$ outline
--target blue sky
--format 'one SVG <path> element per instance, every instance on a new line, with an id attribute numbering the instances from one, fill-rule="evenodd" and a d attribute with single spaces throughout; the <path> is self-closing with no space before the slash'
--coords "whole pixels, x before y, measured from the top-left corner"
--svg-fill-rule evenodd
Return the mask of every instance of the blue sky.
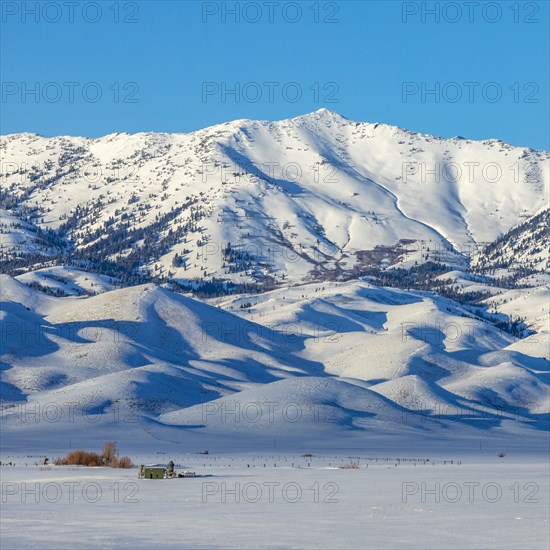
<path id="1" fill-rule="evenodd" d="M 96 136 L 119 131 L 133 132 L 146 131 L 185 132 L 237 118 L 285 119 L 326 107 L 354 120 L 386 123 L 446 137 L 460 135 L 474 139 L 499 138 L 517 145 L 548 149 L 549 87 L 549 2 L 404 2 L 398 1 L 304 2 L 115 2 L 111 0 L 104 2 L 82 2 L 71 8 L 64 2 L 2 2 L 1 65 L 2 71 L 1 134 L 32 131 L 49 136 L 64 134 Z"/>

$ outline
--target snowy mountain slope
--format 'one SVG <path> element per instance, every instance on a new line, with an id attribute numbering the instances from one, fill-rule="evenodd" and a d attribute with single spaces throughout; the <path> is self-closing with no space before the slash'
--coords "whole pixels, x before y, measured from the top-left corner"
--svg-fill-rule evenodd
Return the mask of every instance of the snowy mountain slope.
<path id="1" fill-rule="evenodd" d="M 17 277 L 18 280 L 31 287 L 44 292 L 63 296 L 88 294 L 92 295 L 114 289 L 116 286 L 116 281 L 109 277 L 102 275 L 97 275 L 80 270 L 63 266 L 55 266 L 25 273 Z"/>
<path id="2" fill-rule="evenodd" d="M 432 278 L 432 287 L 435 293 L 449 296 L 463 304 L 470 313 L 481 316 L 498 327 L 524 339 L 513 344 L 515 349 L 524 349 L 527 355 L 550 358 L 548 340 L 550 333 L 550 273 L 543 271 L 533 271 L 528 261 L 522 266 L 518 261 L 515 268 L 503 268 L 493 269 L 489 268 L 482 276 L 474 269 L 473 273 L 456 270 L 452 270 Z"/>
<path id="3" fill-rule="evenodd" d="M 8 302 L 12 302 L 18 306 L 21 306 L 30 312 L 32 307 L 33 313 L 42 314 L 48 311 L 52 304 L 56 303 L 53 298 L 43 293 L 30 288 L 25 284 L 12 277 L 6 275 L 0 274 L 0 299 L 5 306 Z"/>
<path id="4" fill-rule="evenodd" d="M 528 327 L 537 333 L 550 332 L 550 284 L 545 284 L 540 286 L 506 290 L 502 292 L 495 297 L 485 300 L 487 304 L 494 308 L 499 312 L 507 315 L 512 318 L 519 318 L 523 319 Z"/>
<path id="5" fill-rule="evenodd" d="M 41 229 L 38 225 L 24 221 L 16 216 L 11 215 L 5 210 L 0 209 L 0 233 L 1 237 L 0 252 L 2 259 L 24 256 L 42 255 L 47 256 L 54 256 L 65 251 L 66 243 L 54 233 L 50 231 Z"/>
<path id="6" fill-rule="evenodd" d="M 444 284 L 435 291 L 451 289 L 456 297 L 477 295 L 474 301 L 476 307 L 486 308 L 487 314 L 497 323 L 515 324 L 517 328 L 515 333 L 528 337 L 512 345 L 514 349 L 523 350 L 530 355 L 548 358 L 550 327 L 550 276 L 548 272 L 549 234 L 549 209 L 545 208 L 473 254 L 469 271 L 452 270 L 437 276 L 434 280 Z"/>
<path id="7" fill-rule="evenodd" d="M 381 124 L 355 123 L 325 109 L 307 115 L 279 122 L 239 120 L 188 134 L 115 134 L 96 139 L 72 137 L 45 138 L 31 134 L 2 136 L 2 203 L 11 216 L 43 228 L 55 229 L 75 247 L 70 260 L 88 269 L 113 275 L 146 272 L 157 280 L 173 279 L 179 281 L 221 278 L 239 283 L 256 282 L 267 284 L 353 276 L 372 266 L 401 265 L 441 258 L 464 267 L 465 256 L 480 243 L 492 240 L 544 206 L 549 182 L 548 153 L 513 147 L 495 140 L 475 142 L 458 138 L 446 140 Z M 19 239 L 19 254 L 29 253 L 25 240 Z"/>
<path id="8" fill-rule="evenodd" d="M 519 225 L 511 229 L 473 256 L 471 268 L 475 271 L 482 273 L 495 272 L 496 270 L 523 271 L 545 272 L 549 270 L 550 228 L 550 208 L 545 208 Z"/>

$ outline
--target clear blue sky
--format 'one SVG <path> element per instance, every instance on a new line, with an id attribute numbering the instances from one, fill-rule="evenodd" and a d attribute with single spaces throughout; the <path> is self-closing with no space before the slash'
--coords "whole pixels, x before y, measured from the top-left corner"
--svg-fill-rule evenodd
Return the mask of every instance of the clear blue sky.
<path id="1" fill-rule="evenodd" d="M 446 137 L 460 135 L 474 139 L 497 138 L 522 146 L 549 149 L 549 2 L 404 2 L 398 1 L 300 2 L 301 15 L 293 2 L 195 2 L 191 1 L 147 2 L 81 2 L 71 8 L 63 2 L 2 2 L 1 28 L 2 134 L 28 131 L 50 136 L 64 134 L 96 136 L 119 131 L 133 132 L 146 131 L 185 132 L 237 118 L 282 119 L 327 107 L 353 120 L 386 123 Z M 237 82 L 241 88 L 238 97 L 222 90 L 235 88 Z M 239 22 L 231 11 L 237 5 Z"/>

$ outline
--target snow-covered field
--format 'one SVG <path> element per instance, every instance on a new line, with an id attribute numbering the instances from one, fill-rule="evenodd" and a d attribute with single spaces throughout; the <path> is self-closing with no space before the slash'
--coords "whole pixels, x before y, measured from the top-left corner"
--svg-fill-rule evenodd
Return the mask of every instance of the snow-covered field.
<path id="1" fill-rule="evenodd" d="M 406 451 L 396 455 L 359 453 L 359 469 L 340 469 L 336 467 L 358 459 L 328 453 L 307 459 L 297 454 L 162 455 L 161 462 L 174 458 L 177 466 L 195 469 L 197 479 L 137 480 L 137 470 L 32 466 L 33 458 L 22 455 L 3 458 L 19 465 L 2 467 L 2 548 L 208 548 L 317 548 L 367 549 L 398 548 L 547 549 L 550 535 L 549 471 L 543 455 L 509 455 L 500 459 L 494 453 L 441 456 Z M 159 455 L 143 455 L 141 460 L 159 462 Z"/>

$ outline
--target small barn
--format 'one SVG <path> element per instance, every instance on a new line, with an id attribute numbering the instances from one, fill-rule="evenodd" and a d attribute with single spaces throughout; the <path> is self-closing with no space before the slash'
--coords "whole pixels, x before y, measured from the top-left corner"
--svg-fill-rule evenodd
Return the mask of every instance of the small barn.
<path id="1" fill-rule="evenodd" d="M 167 469 L 163 466 L 157 465 L 145 466 L 141 465 L 138 471 L 138 475 L 139 479 L 162 479 L 166 478 Z"/>
<path id="2" fill-rule="evenodd" d="M 140 465 L 138 469 L 138 479 L 161 479 L 180 478 L 195 477 L 196 475 L 194 471 L 188 470 L 183 471 L 183 473 L 177 473 L 174 468 L 174 462 L 172 460 L 167 464 L 162 464 Z"/>

